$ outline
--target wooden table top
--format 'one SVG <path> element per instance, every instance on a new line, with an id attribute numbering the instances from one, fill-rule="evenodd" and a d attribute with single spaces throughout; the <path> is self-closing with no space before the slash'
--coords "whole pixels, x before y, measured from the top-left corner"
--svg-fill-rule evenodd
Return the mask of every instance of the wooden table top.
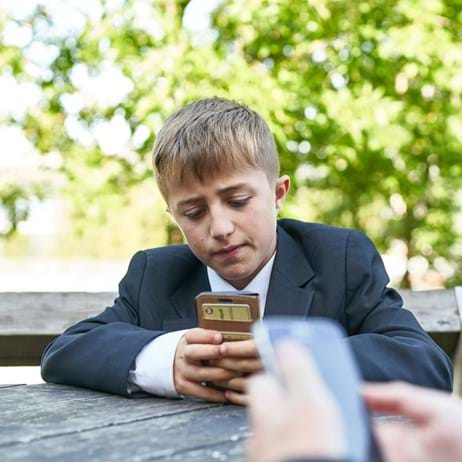
<path id="1" fill-rule="evenodd" d="M 137 399 L 131 399 L 74 387 L 50 384 L 9 386 L 0 388 L 0 461 L 63 461 L 67 462 L 98 461 L 201 461 L 245 461 L 245 443 L 248 433 L 245 408 L 236 406 L 215 404 L 190 400 L 170 400 L 152 397 Z"/>

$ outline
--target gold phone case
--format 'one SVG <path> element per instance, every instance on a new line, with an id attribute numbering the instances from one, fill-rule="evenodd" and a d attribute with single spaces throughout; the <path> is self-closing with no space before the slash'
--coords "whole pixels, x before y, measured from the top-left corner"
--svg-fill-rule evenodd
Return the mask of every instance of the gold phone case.
<path id="1" fill-rule="evenodd" d="M 203 292 L 196 296 L 196 302 L 199 327 L 219 331 L 223 334 L 223 338 L 227 341 L 244 340 L 252 338 L 251 330 L 253 322 L 260 318 L 259 297 L 257 293 L 241 291 L 242 292 Z"/>

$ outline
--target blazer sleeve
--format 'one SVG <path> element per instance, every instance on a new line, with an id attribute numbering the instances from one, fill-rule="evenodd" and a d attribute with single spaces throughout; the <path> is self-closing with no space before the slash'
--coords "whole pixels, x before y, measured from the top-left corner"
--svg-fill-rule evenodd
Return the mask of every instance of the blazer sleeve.
<path id="1" fill-rule="evenodd" d="M 139 298 L 147 261 L 145 252 L 139 251 L 131 260 L 127 273 L 119 284 L 119 295 L 113 305 L 97 316 L 82 321 L 72 326 L 47 346 L 43 353 L 41 363 L 41 372 L 44 381 L 84 387 L 106 392 L 129 396 L 127 388 L 128 375 L 138 353 L 146 344 L 164 332 L 148 330 L 139 326 Z"/>
<path id="2" fill-rule="evenodd" d="M 345 269 L 346 287 L 346 313 L 350 344 L 358 361 L 362 375 L 365 380 L 378 381 L 401 380 L 424 386 L 445 390 L 452 390 L 453 370 L 452 363 L 445 353 L 422 328 L 410 311 L 402 307 L 402 299 L 396 291 L 387 287 L 389 280 L 381 258 L 371 241 L 364 235 L 356 231 L 350 231 L 346 247 Z"/>

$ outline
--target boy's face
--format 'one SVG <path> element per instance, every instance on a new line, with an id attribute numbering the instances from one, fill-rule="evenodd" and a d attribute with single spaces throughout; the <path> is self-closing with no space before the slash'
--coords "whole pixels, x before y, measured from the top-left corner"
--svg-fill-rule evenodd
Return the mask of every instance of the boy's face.
<path id="1" fill-rule="evenodd" d="M 276 184 L 272 186 L 263 171 L 253 168 L 249 168 L 228 174 L 219 174 L 203 182 L 192 178 L 171 187 L 168 196 L 168 202 L 170 210 L 183 233 L 193 253 L 205 264 L 212 268 L 222 277 L 238 289 L 244 288 L 253 278 L 272 256 L 276 247 L 276 225 L 277 213 L 287 194 L 290 183 L 288 176 L 283 176 L 276 180 Z"/>

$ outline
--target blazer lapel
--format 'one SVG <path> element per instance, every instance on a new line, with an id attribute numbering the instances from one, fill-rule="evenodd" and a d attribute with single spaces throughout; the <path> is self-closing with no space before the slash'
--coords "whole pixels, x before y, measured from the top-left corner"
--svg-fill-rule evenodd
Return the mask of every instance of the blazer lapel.
<path id="1" fill-rule="evenodd" d="M 277 251 L 271 276 L 264 313 L 264 317 L 275 315 L 284 315 L 307 316 L 309 312 L 313 299 L 314 293 L 310 283 L 315 278 L 315 274 L 305 257 L 302 245 L 296 241 L 280 226 L 278 226 L 278 232 Z"/>
<path id="2" fill-rule="evenodd" d="M 315 293 L 309 284 L 315 279 L 315 274 L 305 257 L 303 247 L 286 232 L 282 227 L 278 225 L 277 251 L 270 280 L 264 316 L 279 315 L 290 315 L 307 316 Z M 199 261 L 197 261 L 183 283 L 173 294 L 171 298 L 173 307 L 180 318 L 198 319 L 195 303 L 195 298 L 200 292 L 211 290 L 207 275 L 206 266 Z"/>
<path id="3" fill-rule="evenodd" d="M 201 292 L 211 290 L 207 275 L 206 266 L 197 260 L 197 265 L 191 273 L 186 276 L 184 282 L 172 296 L 171 300 L 174 307 L 180 318 L 186 318 L 197 319 L 197 312 L 195 302 L 195 297 Z"/>

